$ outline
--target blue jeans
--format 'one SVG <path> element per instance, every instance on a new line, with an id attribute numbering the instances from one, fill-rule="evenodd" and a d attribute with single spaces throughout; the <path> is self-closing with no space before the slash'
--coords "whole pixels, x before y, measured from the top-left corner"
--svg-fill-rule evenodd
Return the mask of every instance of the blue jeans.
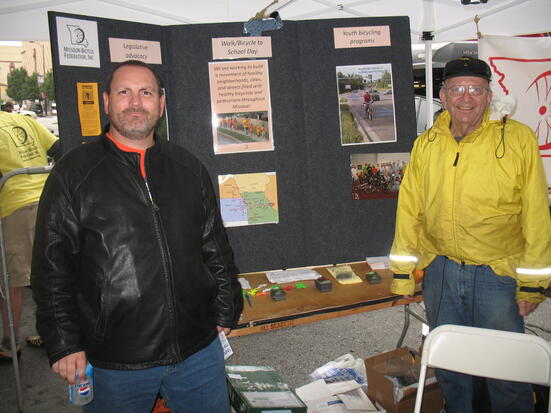
<path id="1" fill-rule="evenodd" d="M 230 412 L 228 391 L 226 383 L 223 350 L 217 337 L 211 344 L 178 364 L 150 368 L 139 370 L 117 370 L 94 368 L 94 401 L 83 408 L 85 413 L 150 413 L 159 391 L 166 401 L 167 406 L 175 413 L 226 413 Z"/>
<path id="2" fill-rule="evenodd" d="M 516 280 L 510 277 L 496 275 L 489 266 L 462 265 L 445 257 L 439 256 L 426 269 L 423 284 L 423 293 L 429 326 L 432 329 L 443 324 L 451 324 L 477 327 L 524 333 L 524 319 L 520 316 L 516 298 Z M 493 413 L 534 413 L 534 408 L 531 384 L 486 379 Z M 447 413 L 472 413 L 473 387 L 472 376 L 466 375 L 437 368 L 436 376 L 445 396 Z"/>

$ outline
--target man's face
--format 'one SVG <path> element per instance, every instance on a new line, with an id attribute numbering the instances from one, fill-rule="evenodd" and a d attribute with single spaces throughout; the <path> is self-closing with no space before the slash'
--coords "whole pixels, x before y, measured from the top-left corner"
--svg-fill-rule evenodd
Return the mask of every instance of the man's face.
<path id="1" fill-rule="evenodd" d="M 476 129 L 482 122 L 486 108 L 489 106 L 493 95 L 489 89 L 488 81 L 482 78 L 473 76 L 458 76 L 445 81 L 440 93 L 440 98 L 443 105 L 450 113 L 452 125 L 456 126 L 458 129 L 465 130 L 469 133 Z M 473 96 L 468 92 L 469 86 L 477 87 L 484 89 L 480 96 Z M 459 96 L 453 96 L 452 89 L 458 86 L 463 86 L 466 92 Z"/>
<path id="2" fill-rule="evenodd" d="M 160 94 L 155 77 L 151 71 L 146 68 L 138 66 L 123 66 L 114 73 L 111 84 L 110 94 L 103 94 L 105 112 L 109 117 L 111 125 L 111 131 L 116 139 L 120 136 L 130 140 L 140 140 L 152 138 L 154 129 L 164 109 L 164 95 Z"/>

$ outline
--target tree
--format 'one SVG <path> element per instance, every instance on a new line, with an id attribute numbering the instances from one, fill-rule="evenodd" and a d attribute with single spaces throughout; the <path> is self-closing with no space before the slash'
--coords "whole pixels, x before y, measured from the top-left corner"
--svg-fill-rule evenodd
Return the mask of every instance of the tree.
<path id="1" fill-rule="evenodd" d="M 392 83 L 391 75 L 389 71 L 387 70 L 386 69 L 384 73 L 382 76 L 377 82 L 377 87 L 380 89 L 385 89 L 389 87 Z"/>
<path id="2" fill-rule="evenodd" d="M 33 100 L 39 98 L 39 89 L 37 81 L 37 75 L 35 74 L 29 76 L 23 67 L 12 70 L 7 77 L 7 84 L 8 84 L 6 92 L 14 101 L 21 102 L 28 99 Z"/>
<path id="3" fill-rule="evenodd" d="M 27 71 L 23 68 L 16 68 L 10 72 L 7 76 L 7 85 L 6 93 L 13 99 L 17 101 L 22 101 L 24 98 L 23 94 L 24 86 L 27 80 L 28 76 Z"/>
<path id="4" fill-rule="evenodd" d="M 35 72 L 34 74 L 28 77 L 25 86 L 25 97 L 24 99 L 32 100 L 39 99 L 40 95 L 40 90 L 38 84 L 38 76 Z"/>
<path id="5" fill-rule="evenodd" d="M 339 94 L 361 89 L 363 88 L 363 77 L 359 74 L 354 73 L 350 74 L 345 74 L 339 71 L 337 74 L 338 84 L 339 90 Z"/>
<path id="6" fill-rule="evenodd" d="M 54 72 L 51 71 L 47 72 L 44 78 L 44 82 L 40 88 L 41 89 L 39 90 L 45 94 L 47 99 L 51 101 L 55 101 L 55 95 L 54 80 L 53 73 Z"/>

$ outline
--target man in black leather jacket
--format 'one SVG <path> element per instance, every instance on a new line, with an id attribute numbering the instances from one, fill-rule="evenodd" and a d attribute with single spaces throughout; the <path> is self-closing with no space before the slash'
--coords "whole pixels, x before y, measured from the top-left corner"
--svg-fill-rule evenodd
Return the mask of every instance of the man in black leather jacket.
<path id="1" fill-rule="evenodd" d="M 72 150 L 55 165 L 45 186 L 39 206 L 33 255 L 32 274 L 33 295 L 37 305 L 37 327 L 45 342 L 52 369 L 71 384 L 75 384 L 75 369 L 82 380 L 87 361 L 94 366 L 94 401 L 85 408 L 85 412 L 150 412 L 159 391 L 174 412 L 228 413 L 229 409 L 222 350 L 217 336 L 220 331 L 227 333 L 236 325 L 242 310 L 243 302 L 232 251 L 223 226 L 211 182 L 206 169 L 196 158 L 180 146 L 154 140 L 154 129 L 163 112 L 165 101 L 158 76 L 143 62 L 128 61 L 117 66 L 109 78 L 103 96 L 104 108 L 110 119 L 109 132 L 95 141 Z"/>

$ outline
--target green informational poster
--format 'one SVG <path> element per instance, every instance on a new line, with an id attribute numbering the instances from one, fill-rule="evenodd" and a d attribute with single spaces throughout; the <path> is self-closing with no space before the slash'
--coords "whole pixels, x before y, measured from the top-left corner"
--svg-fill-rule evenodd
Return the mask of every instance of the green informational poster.
<path id="1" fill-rule="evenodd" d="M 241 413 L 262 413 L 266 412 L 291 413 L 307 413 L 307 408 L 290 387 L 281 378 L 274 368 L 265 366 L 226 365 L 226 370 L 231 404 L 235 411 Z"/>

